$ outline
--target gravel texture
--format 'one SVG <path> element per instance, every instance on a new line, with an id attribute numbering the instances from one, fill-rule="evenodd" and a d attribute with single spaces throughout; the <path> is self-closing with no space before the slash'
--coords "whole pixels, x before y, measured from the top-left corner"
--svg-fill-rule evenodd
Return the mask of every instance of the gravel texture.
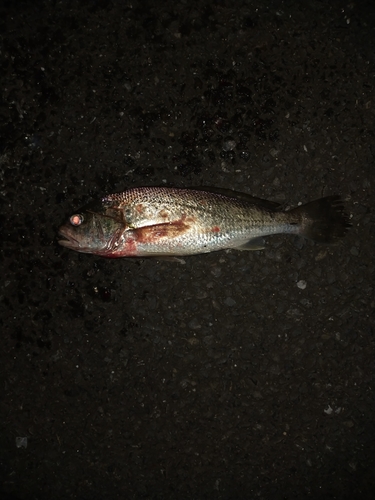
<path id="1" fill-rule="evenodd" d="M 13 500 L 86 499 L 372 499 L 375 486 L 374 323 L 374 82 L 375 6 L 373 1 L 228 1 L 76 1 L 0 2 L 0 83 L 1 267 L 1 304 L 0 497 Z M 228 187 L 292 206 L 329 194 L 341 194 L 352 217 L 353 228 L 339 246 L 328 247 L 290 236 L 271 237 L 263 252 L 221 252 L 185 258 L 186 264 L 154 260 L 103 259 L 66 250 L 57 245 L 56 230 L 69 214 L 94 197 L 141 185 Z"/>

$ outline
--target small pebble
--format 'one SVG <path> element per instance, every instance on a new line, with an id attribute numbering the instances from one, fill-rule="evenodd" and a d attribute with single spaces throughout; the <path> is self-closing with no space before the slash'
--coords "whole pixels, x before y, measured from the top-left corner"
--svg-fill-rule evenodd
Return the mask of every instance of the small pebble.
<path id="1" fill-rule="evenodd" d="M 306 288 L 307 284 L 305 280 L 299 280 L 297 283 L 297 287 L 303 290 Z"/>
<path id="2" fill-rule="evenodd" d="M 233 298 L 229 297 L 227 297 L 224 302 L 227 306 L 231 307 L 235 305 L 236 303 L 236 302 Z"/>
<path id="3" fill-rule="evenodd" d="M 19 448 L 27 448 L 27 437 L 16 437 L 16 447 Z"/>
<path id="4" fill-rule="evenodd" d="M 225 151 L 230 151 L 234 150 L 236 146 L 236 142 L 234 140 L 230 139 L 224 141 L 222 148 Z"/>

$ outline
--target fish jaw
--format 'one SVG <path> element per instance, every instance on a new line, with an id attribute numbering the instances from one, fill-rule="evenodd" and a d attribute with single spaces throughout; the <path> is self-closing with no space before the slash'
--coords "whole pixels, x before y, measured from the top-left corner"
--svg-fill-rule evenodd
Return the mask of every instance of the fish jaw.
<path id="1" fill-rule="evenodd" d="M 58 243 L 62 246 L 66 248 L 80 252 L 86 253 L 90 253 L 90 249 L 87 247 L 81 245 L 79 239 L 75 238 L 75 233 L 68 225 L 64 225 L 59 228 L 58 234 L 64 238 L 58 240 Z"/>

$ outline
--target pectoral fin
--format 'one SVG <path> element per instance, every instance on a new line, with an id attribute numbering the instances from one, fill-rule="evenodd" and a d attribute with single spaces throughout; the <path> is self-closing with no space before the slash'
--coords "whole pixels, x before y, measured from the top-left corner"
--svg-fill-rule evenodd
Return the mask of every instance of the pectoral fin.
<path id="1" fill-rule="evenodd" d="M 159 240 L 171 239 L 175 238 L 185 233 L 190 230 L 192 225 L 195 223 L 195 219 L 192 217 L 184 217 L 180 219 L 172 222 L 140 227 L 133 230 L 133 233 L 137 241 L 143 243 L 155 243 L 161 241 Z"/>

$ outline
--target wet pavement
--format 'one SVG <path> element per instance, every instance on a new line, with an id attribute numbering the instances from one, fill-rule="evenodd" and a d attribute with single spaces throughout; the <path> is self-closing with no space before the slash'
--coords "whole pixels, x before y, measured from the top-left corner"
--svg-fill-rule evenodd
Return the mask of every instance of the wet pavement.
<path id="1" fill-rule="evenodd" d="M 0 85 L 1 262 L 2 270 L 1 310 L 0 497 L 11 500 L 84 499 L 338 499 L 371 498 L 375 487 L 374 326 L 374 80 L 375 6 L 370 2 L 228 2 L 120 2 L 105 2 L 2 2 L 0 9 Z M 57 244 L 57 228 L 78 208 L 95 197 L 141 185 L 226 187 L 291 206 L 331 194 L 341 194 L 351 215 L 352 229 L 338 246 L 322 246 L 294 236 L 268 237 L 265 251 L 252 252 L 220 252 L 185 258 L 186 264 L 154 260 L 105 259 L 64 249 Z"/>

